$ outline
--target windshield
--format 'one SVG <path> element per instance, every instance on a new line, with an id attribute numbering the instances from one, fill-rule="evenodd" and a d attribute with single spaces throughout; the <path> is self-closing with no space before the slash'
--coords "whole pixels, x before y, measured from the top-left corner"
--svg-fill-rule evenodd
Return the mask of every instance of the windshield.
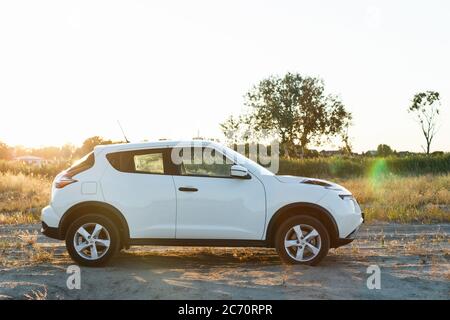
<path id="1" fill-rule="evenodd" d="M 224 153 L 238 164 L 244 165 L 248 169 L 253 173 L 257 173 L 261 175 L 268 175 L 272 176 L 275 174 L 270 171 L 252 160 L 237 152 L 230 148 L 223 146 L 220 147 L 223 148 Z"/>

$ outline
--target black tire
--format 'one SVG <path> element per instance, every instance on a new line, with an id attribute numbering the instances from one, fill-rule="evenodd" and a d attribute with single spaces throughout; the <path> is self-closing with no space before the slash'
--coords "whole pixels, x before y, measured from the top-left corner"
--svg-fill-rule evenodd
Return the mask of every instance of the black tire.
<path id="1" fill-rule="evenodd" d="M 120 242 L 120 236 L 117 228 L 112 221 L 103 215 L 95 214 L 87 214 L 74 221 L 69 227 L 65 240 L 68 253 L 74 261 L 81 265 L 91 267 L 97 267 L 105 265 L 119 250 Z M 90 260 L 80 255 L 75 248 L 74 239 L 77 230 L 82 226 L 87 224 L 99 224 L 106 230 L 109 237 L 110 244 L 109 247 L 102 256 L 94 260 Z"/>
<path id="2" fill-rule="evenodd" d="M 275 237 L 275 247 L 280 258 L 284 263 L 289 264 L 317 265 L 327 254 L 330 246 L 330 238 L 327 230 L 321 222 L 313 217 L 302 215 L 298 215 L 288 219 L 281 224 L 277 230 Z M 307 226 L 314 228 L 320 237 L 314 237 L 312 241 L 314 241 L 315 247 L 320 244 L 320 249 L 315 257 L 307 245 L 303 245 L 304 251 L 307 255 L 310 254 L 310 260 L 307 260 L 308 256 L 304 258 L 308 261 L 299 261 L 293 258 L 294 252 L 300 248 L 295 245 L 289 248 L 285 248 L 285 238 L 290 236 L 294 232 L 293 228 L 298 225 L 304 225 L 306 230 L 308 230 Z M 297 239 L 295 236 L 288 239 Z"/>

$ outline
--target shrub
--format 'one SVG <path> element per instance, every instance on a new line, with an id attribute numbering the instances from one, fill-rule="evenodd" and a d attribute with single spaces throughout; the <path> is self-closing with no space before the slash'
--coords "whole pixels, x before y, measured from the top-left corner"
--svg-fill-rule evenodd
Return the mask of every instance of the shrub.
<path id="1" fill-rule="evenodd" d="M 60 172 L 69 167 L 68 163 L 64 161 L 51 163 L 40 165 L 30 165 L 22 162 L 14 161 L 0 160 L 0 173 L 10 173 L 15 175 L 22 174 L 27 175 L 40 176 L 49 178 L 53 178 Z"/>
<path id="2" fill-rule="evenodd" d="M 334 157 L 306 159 L 280 159 L 280 166 L 278 174 L 288 175 L 318 177 L 327 178 L 327 177 L 340 178 L 347 178 L 363 176 L 384 175 L 399 175 L 408 176 L 430 174 L 444 174 L 450 172 L 450 153 L 432 156 L 420 155 L 412 155 L 404 157 L 400 157 L 392 156 L 383 158 L 379 157 Z"/>

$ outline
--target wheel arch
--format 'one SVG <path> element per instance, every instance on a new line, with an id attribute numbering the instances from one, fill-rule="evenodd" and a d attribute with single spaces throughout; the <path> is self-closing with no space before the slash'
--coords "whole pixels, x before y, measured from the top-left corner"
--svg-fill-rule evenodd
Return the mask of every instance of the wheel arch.
<path id="1" fill-rule="evenodd" d="M 63 214 L 61 221 L 59 225 L 59 234 L 61 239 L 64 239 L 71 223 L 81 216 L 92 213 L 100 214 L 112 220 L 112 222 L 116 224 L 119 229 L 120 236 L 121 240 L 121 247 L 125 247 L 128 246 L 130 235 L 128 223 L 122 213 L 115 207 L 107 203 L 102 202 L 98 201 L 85 201 L 72 206 Z"/>
<path id="2" fill-rule="evenodd" d="M 274 246 L 274 243 L 276 231 L 283 221 L 291 217 L 298 215 L 306 215 L 318 219 L 325 227 L 329 233 L 330 239 L 330 247 L 335 247 L 339 236 L 339 232 L 337 224 L 334 218 L 328 210 L 316 204 L 304 202 L 298 202 L 289 204 L 277 210 L 270 220 L 266 233 L 266 240 L 269 246 Z"/>

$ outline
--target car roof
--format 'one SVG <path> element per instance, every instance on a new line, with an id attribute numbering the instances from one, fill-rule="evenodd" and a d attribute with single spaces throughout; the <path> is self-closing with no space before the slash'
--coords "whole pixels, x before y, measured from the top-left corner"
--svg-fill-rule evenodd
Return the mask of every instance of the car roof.
<path id="1" fill-rule="evenodd" d="M 206 146 L 204 145 L 213 146 L 222 146 L 221 144 L 213 141 L 203 140 L 164 140 L 162 141 L 143 142 L 133 143 L 123 143 L 117 144 L 99 145 L 94 148 L 95 151 L 105 150 L 108 152 L 127 150 L 141 149 L 150 148 L 168 148 L 173 147 L 196 146 Z"/>

